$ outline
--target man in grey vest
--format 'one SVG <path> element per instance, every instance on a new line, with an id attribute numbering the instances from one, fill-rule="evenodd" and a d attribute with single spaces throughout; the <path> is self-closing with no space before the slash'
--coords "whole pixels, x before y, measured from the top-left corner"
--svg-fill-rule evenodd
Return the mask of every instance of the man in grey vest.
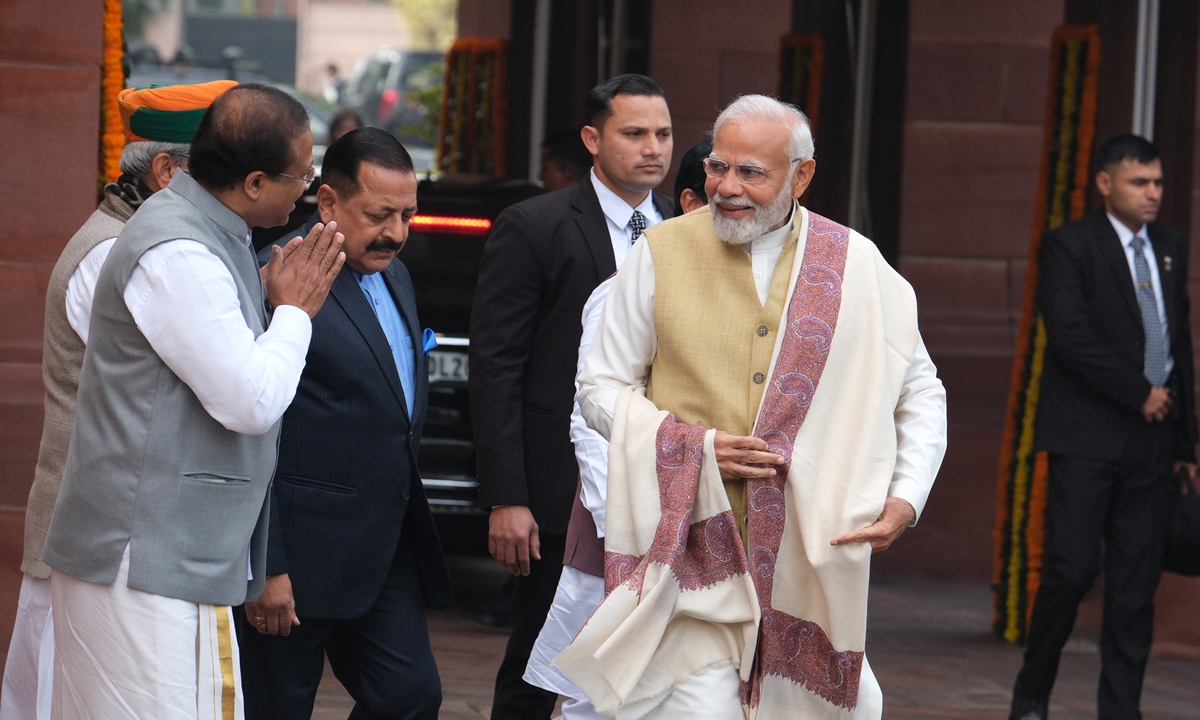
<path id="1" fill-rule="evenodd" d="M 172 86 L 124 90 L 118 95 L 126 141 L 120 160 L 121 177 L 104 187 L 105 199 L 69 241 L 56 264 L 47 288 L 44 333 L 43 378 L 46 389 L 44 427 L 35 474 L 27 502 L 21 588 L 0 696 L 0 720 L 49 720 L 53 669 L 53 624 L 51 613 L 50 568 L 41 561 L 42 552 L 75 423 L 75 404 L 79 374 L 84 354 L 96 278 L 120 230 L 146 198 L 166 187 L 179 167 L 186 167 L 190 140 L 200 120 L 195 110 L 203 111 L 220 94 L 237 83 L 230 81 L 216 81 L 184 87 Z M 151 117 L 160 122 L 142 122 Z"/>
<path id="2" fill-rule="evenodd" d="M 279 418 L 294 397 L 315 316 L 344 260 L 341 237 L 332 223 L 277 251 L 260 276 L 249 241 L 250 227 L 282 225 L 314 175 L 307 113 L 300 104 L 280 90 L 260 85 L 240 85 L 221 95 L 204 115 L 190 147 L 189 173 L 176 173 L 168 188 L 146 201 L 118 237 L 96 282 L 87 350 L 80 375 L 76 425 L 42 559 L 50 566 L 56 655 L 53 712 L 55 718 L 212 718 L 241 716 L 241 698 L 230 607 L 260 595 L 265 577 L 267 494 L 276 459 Z"/>

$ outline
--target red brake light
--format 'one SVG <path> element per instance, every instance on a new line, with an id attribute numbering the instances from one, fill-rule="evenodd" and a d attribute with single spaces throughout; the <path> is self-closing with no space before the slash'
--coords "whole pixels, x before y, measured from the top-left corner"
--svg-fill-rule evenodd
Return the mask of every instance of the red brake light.
<path id="1" fill-rule="evenodd" d="M 381 122 L 386 121 L 389 115 L 399 100 L 399 94 L 397 90 L 393 89 L 387 89 L 382 94 L 378 110 L 378 120 Z"/>
<path id="2" fill-rule="evenodd" d="M 415 215 L 410 222 L 410 229 L 417 232 L 430 233 L 476 235 L 485 235 L 490 231 L 491 221 L 485 218 L 458 217 L 423 215 Z"/>

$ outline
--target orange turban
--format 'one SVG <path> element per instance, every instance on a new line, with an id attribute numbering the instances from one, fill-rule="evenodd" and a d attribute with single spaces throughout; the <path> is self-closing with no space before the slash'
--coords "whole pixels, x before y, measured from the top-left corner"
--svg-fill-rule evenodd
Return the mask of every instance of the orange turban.
<path id="1" fill-rule="evenodd" d="M 127 142 L 152 141 L 186 144 L 190 143 L 205 112 L 217 97 L 238 83 L 230 79 L 190 85 L 165 85 L 125 89 L 118 94 L 118 101 Z"/>

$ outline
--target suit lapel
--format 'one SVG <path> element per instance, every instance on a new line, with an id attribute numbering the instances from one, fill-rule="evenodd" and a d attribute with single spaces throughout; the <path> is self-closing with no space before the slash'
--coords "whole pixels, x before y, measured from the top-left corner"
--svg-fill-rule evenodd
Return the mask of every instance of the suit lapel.
<path id="1" fill-rule="evenodd" d="M 405 406 L 404 394 L 390 346 L 377 317 L 367 301 L 366 297 L 350 269 L 345 267 L 339 274 L 331 287 L 331 294 L 359 331 L 374 355 L 390 387 L 402 406 Z"/>
<path id="2" fill-rule="evenodd" d="M 616 262 L 607 223 L 589 176 L 574 186 L 572 204 L 579 213 L 575 221 L 590 251 L 596 266 L 598 280 L 603 280 L 616 272 Z"/>
<path id="3" fill-rule="evenodd" d="M 653 201 L 660 214 L 664 221 L 673 218 L 675 213 L 675 205 L 672 199 L 657 193 L 652 193 Z"/>
<path id="4" fill-rule="evenodd" d="M 1125 252 L 1120 240 L 1104 212 L 1102 211 L 1093 217 L 1093 234 L 1099 248 L 1100 254 L 1105 257 L 1117 281 L 1118 290 L 1137 325 L 1142 326 L 1141 314 L 1136 297 L 1133 278 Z"/>
<path id="5" fill-rule="evenodd" d="M 411 409 L 410 417 L 415 421 L 417 419 L 422 396 L 422 385 L 428 383 L 428 373 L 425 366 L 425 358 L 423 350 L 423 338 L 416 307 L 414 294 L 411 284 L 403 282 L 395 271 L 397 260 L 393 262 L 383 274 L 383 279 L 396 303 L 410 335 L 412 341 L 413 355 L 410 359 L 414 375 L 414 404 L 417 406 Z"/>

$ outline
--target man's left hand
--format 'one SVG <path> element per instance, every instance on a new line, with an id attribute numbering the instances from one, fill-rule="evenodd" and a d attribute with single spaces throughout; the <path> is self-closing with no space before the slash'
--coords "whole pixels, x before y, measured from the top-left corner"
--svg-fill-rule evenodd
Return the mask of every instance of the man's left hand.
<path id="1" fill-rule="evenodd" d="M 912 505 L 906 500 L 896 497 L 888 497 L 883 511 L 875 523 L 864 529 L 843 535 L 831 541 L 831 545 L 835 546 L 849 543 L 870 542 L 873 552 L 885 550 L 893 543 L 916 518 L 916 513 Z"/>

